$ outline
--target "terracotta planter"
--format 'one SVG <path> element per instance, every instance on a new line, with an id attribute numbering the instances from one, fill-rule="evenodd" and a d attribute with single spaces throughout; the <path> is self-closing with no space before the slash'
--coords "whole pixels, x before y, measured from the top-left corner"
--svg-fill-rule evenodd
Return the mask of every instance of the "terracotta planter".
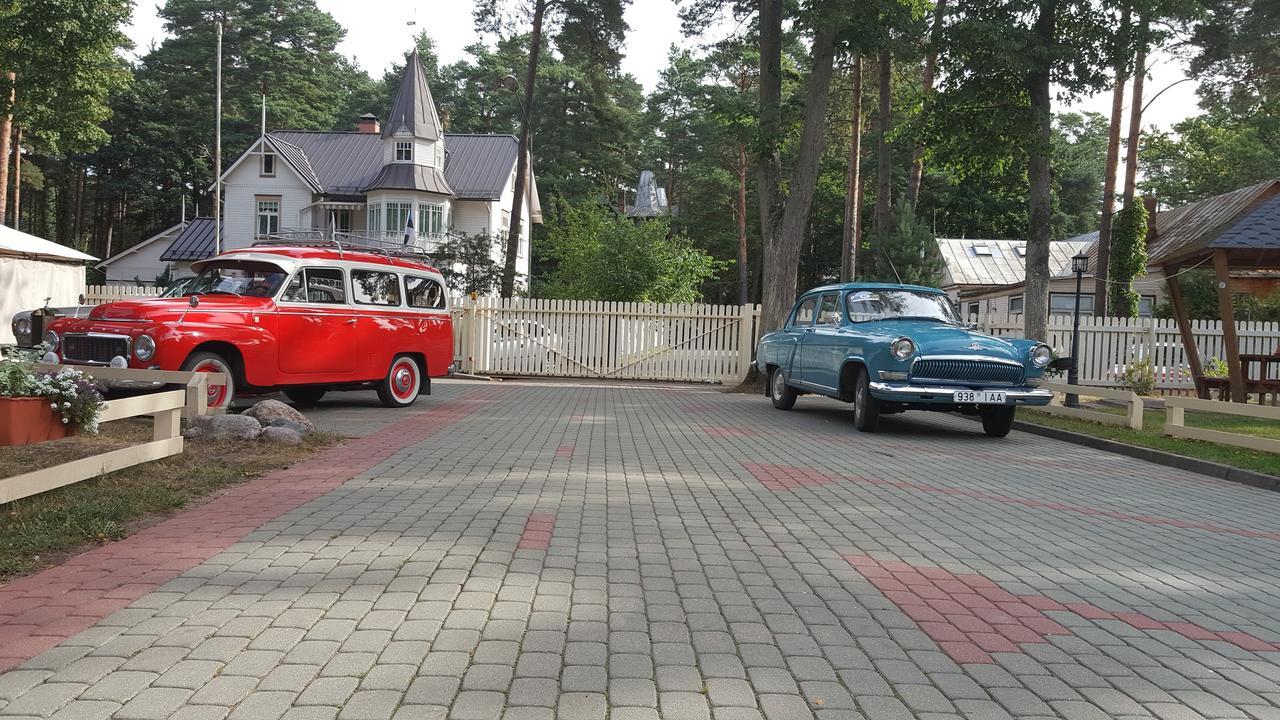
<path id="1" fill-rule="evenodd" d="M 50 407 L 50 400 L 36 396 L 35 398 L 0 398 L 0 446 L 11 446 L 37 443 L 62 438 L 75 433 L 74 429 L 63 423 L 61 416 Z"/>

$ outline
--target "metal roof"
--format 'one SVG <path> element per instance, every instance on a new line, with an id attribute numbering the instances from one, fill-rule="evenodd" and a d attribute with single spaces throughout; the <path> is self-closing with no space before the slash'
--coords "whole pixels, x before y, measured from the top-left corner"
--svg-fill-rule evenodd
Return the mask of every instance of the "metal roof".
<path id="1" fill-rule="evenodd" d="M 519 147 L 517 138 L 511 135 L 463 134 L 448 134 L 445 141 L 448 154 L 445 169 L 445 177 L 458 199 L 499 200 L 516 165 Z"/>
<path id="2" fill-rule="evenodd" d="M 213 218 L 207 217 L 197 217 L 189 222 L 187 226 L 173 241 L 162 255 L 160 259 L 164 262 L 198 260 L 211 256 L 214 250 L 215 238 L 215 227 Z"/>
<path id="3" fill-rule="evenodd" d="M 1155 220 L 1156 236 L 1149 250 L 1149 265 L 1159 265 L 1193 259 L 1214 248 L 1280 249 L 1276 242 L 1277 213 L 1273 201 L 1280 193 L 1280 180 L 1269 180 L 1264 182 L 1205 199 L 1176 208 L 1156 213 Z M 1258 210 L 1266 210 L 1255 219 L 1252 214 Z M 1269 222 L 1270 232 L 1263 230 Z"/>
<path id="4" fill-rule="evenodd" d="M 1026 270 L 1025 250 L 1026 242 L 1018 240 L 964 239 L 937 238 L 938 248 L 945 265 L 943 287 L 966 286 L 999 286 L 1015 284 L 1025 280 Z M 1089 246 L 1085 235 L 1071 240 L 1052 242 L 1050 246 L 1049 273 L 1051 277 L 1062 275 L 1070 270 L 1071 258 Z"/>
<path id="5" fill-rule="evenodd" d="M 658 187 L 655 174 L 652 170 L 642 170 L 640 174 L 636 192 L 635 203 L 627 208 L 625 215 L 629 217 L 656 217 L 670 214 L 666 201 L 665 189 Z"/>
<path id="6" fill-rule="evenodd" d="M 323 185 L 310 162 L 307 155 L 302 148 L 277 135 L 269 135 L 265 138 L 281 157 L 282 156 L 304 181 L 311 185 L 314 191 L 323 192 Z"/>
<path id="7" fill-rule="evenodd" d="M 383 189 L 403 189 L 434 193 L 453 196 L 453 193 L 443 174 L 432 167 L 406 163 L 392 163 L 384 166 L 363 191 Z"/>
<path id="8" fill-rule="evenodd" d="M 415 48 L 408 59 L 398 90 L 382 130 L 381 137 L 386 138 L 405 132 L 414 137 L 429 140 L 438 140 L 441 136 L 441 125 L 418 52 Z"/>
<path id="9" fill-rule="evenodd" d="M 335 195 L 353 195 L 361 193 L 377 174 L 382 164 L 383 142 L 380 136 L 373 133 L 339 132 L 276 131 L 269 134 L 270 138 L 283 140 L 302 151 L 314 173 L 323 193 Z"/>

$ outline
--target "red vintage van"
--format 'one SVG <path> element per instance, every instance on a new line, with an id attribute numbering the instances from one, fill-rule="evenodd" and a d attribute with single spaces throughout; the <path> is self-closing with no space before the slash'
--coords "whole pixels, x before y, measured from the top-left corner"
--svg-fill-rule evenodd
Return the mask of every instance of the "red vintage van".
<path id="1" fill-rule="evenodd" d="M 226 407 L 237 394 L 281 390 L 295 403 L 312 406 L 328 391 L 375 387 L 384 406 L 405 407 L 430 390 L 430 378 L 446 375 L 452 362 L 453 336 L 443 276 L 423 261 L 363 247 L 258 244 L 192 264 L 196 275 L 181 297 L 114 302 L 95 307 L 87 318 L 56 320 L 44 338 L 63 363 L 74 364 L 226 373 L 229 383 L 210 387 L 209 406 Z"/>

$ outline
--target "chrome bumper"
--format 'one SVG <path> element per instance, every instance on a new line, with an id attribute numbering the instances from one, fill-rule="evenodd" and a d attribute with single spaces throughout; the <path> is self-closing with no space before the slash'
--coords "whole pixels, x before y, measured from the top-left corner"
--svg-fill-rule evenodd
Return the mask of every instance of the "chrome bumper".
<path id="1" fill-rule="evenodd" d="M 958 390 L 971 389 L 963 386 L 932 386 L 879 382 L 874 381 L 869 383 L 872 396 L 878 399 L 893 402 L 953 403 L 953 393 Z M 1022 388 L 988 388 L 1005 392 L 1008 405 L 1026 405 L 1039 406 L 1048 405 L 1053 395 L 1052 391 L 1044 388 Z"/>

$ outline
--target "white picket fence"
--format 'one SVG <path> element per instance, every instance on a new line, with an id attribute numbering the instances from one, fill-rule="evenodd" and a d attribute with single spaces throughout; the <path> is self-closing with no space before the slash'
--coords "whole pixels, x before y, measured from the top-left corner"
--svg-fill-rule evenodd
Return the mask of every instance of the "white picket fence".
<path id="1" fill-rule="evenodd" d="M 1186 389 L 1195 387 L 1176 321 L 1172 319 L 1130 318 L 1098 318 L 1089 316 L 1080 318 L 1079 384 L 1099 386 L 1123 386 L 1125 368 L 1135 360 L 1150 357 L 1158 389 Z M 1242 354 L 1269 354 L 1280 350 L 1280 323 L 1236 321 L 1239 349 Z M 1195 320 L 1190 324 L 1203 363 L 1214 357 L 1226 361 L 1221 320 Z M 1072 319 L 1068 316 L 1054 316 L 1050 318 L 1048 343 L 1062 356 L 1071 354 Z M 981 329 L 997 336 L 1023 336 L 1021 315 L 984 321 Z"/>
<path id="2" fill-rule="evenodd" d="M 759 306 L 632 303 L 530 299 L 453 299 L 454 357 L 459 369 L 476 374 L 732 383 L 745 378 L 759 334 Z M 1124 369 L 1136 359 L 1150 357 L 1158 389 L 1182 392 L 1194 386 L 1175 320 L 1167 319 L 1089 318 L 1081 317 L 1079 359 L 1079 384 L 1109 387 L 1124 386 Z M 1268 354 L 1280 350 L 1280 323 L 1237 322 L 1240 352 Z M 1192 328 L 1202 359 L 1225 358 L 1220 321 L 1193 321 Z M 90 286 L 85 297 L 89 304 L 155 296 L 157 289 L 126 286 Z M 1071 354 L 1071 317 L 1052 316 L 1047 341 L 1063 356 Z M 999 336 L 1022 336 L 1022 316 L 983 320 L 981 330 Z"/>

